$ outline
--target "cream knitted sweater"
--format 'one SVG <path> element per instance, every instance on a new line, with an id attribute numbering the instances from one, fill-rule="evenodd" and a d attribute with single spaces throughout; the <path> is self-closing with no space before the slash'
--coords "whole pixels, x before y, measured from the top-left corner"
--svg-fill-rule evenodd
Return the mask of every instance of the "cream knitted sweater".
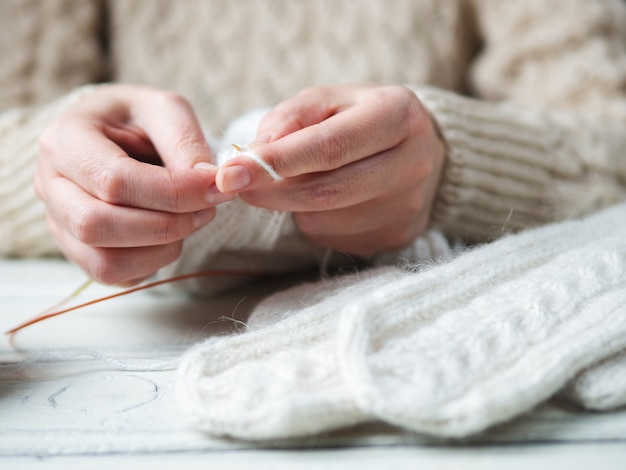
<path id="1" fill-rule="evenodd" d="M 416 90 L 436 120 L 448 146 L 447 165 L 433 216 L 433 226 L 473 241 L 486 241 L 506 232 L 587 213 L 622 199 L 625 195 L 626 101 L 624 94 L 626 79 L 626 13 L 620 0 L 505 1 L 495 0 L 363 0 L 357 9 L 349 0 L 246 0 L 242 2 L 145 0 L 9 0 L 0 2 L 0 53 L 3 59 L 0 82 L 0 254 L 12 256 L 39 256 L 59 253 L 46 229 L 43 208 L 30 186 L 37 151 L 36 139 L 48 121 L 73 101 L 78 86 L 105 80 L 144 83 L 175 90 L 188 97 L 206 128 L 219 137 L 230 120 L 246 110 L 272 105 L 308 85 L 363 81 L 408 84 Z M 469 93 L 480 100 L 461 97 Z"/>

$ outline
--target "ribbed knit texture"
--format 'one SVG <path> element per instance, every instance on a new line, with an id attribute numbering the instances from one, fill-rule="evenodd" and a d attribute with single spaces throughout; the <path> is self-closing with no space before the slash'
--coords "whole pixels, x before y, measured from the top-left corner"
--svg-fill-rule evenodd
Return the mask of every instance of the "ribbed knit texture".
<path id="1" fill-rule="evenodd" d="M 449 258 L 445 234 L 485 243 L 505 234 L 588 214 L 626 198 L 626 95 L 626 8 L 622 0 L 535 0 L 504 2 L 500 0 L 362 0 L 357 9 L 350 0 L 184 0 L 45 0 L 0 1 L 0 215 L 0 254 L 8 257 L 59 254 L 47 229 L 43 207 L 30 186 L 37 157 L 37 139 L 51 119 L 90 89 L 76 87 L 105 80 L 150 84 L 186 95 L 206 129 L 219 139 L 231 120 L 244 111 L 273 105 L 309 85 L 355 82 L 406 84 L 420 97 L 447 145 L 446 163 L 433 213 L 433 230 L 401 251 L 380 254 L 374 261 L 392 264 L 400 259 L 429 265 L 428 257 Z M 606 409 L 626 404 L 626 325 L 624 206 L 584 220 L 553 225 L 508 237 L 425 271 L 410 273 L 391 267 L 300 287 L 269 299 L 254 313 L 247 333 L 202 343 L 185 357 L 178 387 L 181 404 L 198 427 L 212 433 L 255 439 L 304 435 L 375 419 L 438 436 L 468 435 L 526 411 L 558 391 L 589 408 Z M 287 271 L 317 266 L 325 257 L 325 249 L 312 246 L 296 228 L 290 215 L 253 208 L 236 201 L 220 206 L 215 220 L 185 241 L 182 257 L 159 274 L 163 275 L 215 268 Z M 231 125 L 221 145 L 250 141 L 257 117 Z M 232 286 L 237 280 L 202 281 L 183 285 L 205 293 Z"/>
<path id="2" fill-rule="evenodd" d="M 496 105 L 466 98 L 432 88 L 415 87 L 415 91 L 437 121 L 447 144 L 447 171 L 439 191 L 434 211 L 434 224 L 448 233 L 454 233 L 470 240 L 481 241 L 495 234 L 513 232 L 549 222 L 581 215 L 626 199 L 626 134 L 623 129 L 626 122 L 596 115 L 588 116 L 524 109 L 508 104 Z"/>
<path id="3" fill-rule="evenodd" d="M 0 116 L 0 255 L 5 256 L 17 255 L 30 257 L 60 255 L 60 252 L 46 226 L 44 204 L 36 197 L 33 186 L 33 180 L 36 160 L 38 155 L 37 140 L 44 128 L 65 109 L 93 90 L 94 86 L 85 86 L 45 106 L 38 108 L 17 108 Z"/>
<path id="4" fill-rule="evenodd" d="M 232 119 L 244 111 L 272 105 L 309 85 L 352 82 L 406 83 L 416 90 L 433 116 L 449 149 L 445 169 L 433 216 L 437 229 L 475 241 L 491 240 L 504 233 L 587 213 L 624 198 L 624 132 L 626 108 L 623 86 L 626 81 L 626 12 L 621 0 L 581 0 L 502 2 L 498 0 L 453 1 L 365 0 L 356 8 L 347 0 L 292 1 L 287 0 L 205 1 L 83 0 L 13 0 L 0 3 L 0 47 L 4 64 L 0 77 L 0 109 L 10 114 L 0 120 L 11 128 L 0 131 L 3 183 L 0 193 L 0 216 L 9 212 L 2 206 L 19 207 L 8 199 L 19 198 L 23 207 L 37 205 L 32 189 L 24 192 L 5 181 L 29 182 L 36 155 L 33 149 L 47 121 L 14 117 L 25 112 L 21 106 L 42 104 L 80 84 L 103 80 L 145 83 L 180 92 L 190 100 L 206 129 L 219 137 Z M 54 252 L 41 210 L 15 223 L 15 216 L 2 218 L 3 236 L 27 231 L 29 243 L 3 243 L 3 253 L 22 257 Z M 443 89 L 476 95 L 481 101 L 444 93 Z"/>
<path id="5" fill-rule="evenodd" d="M 580 372 L 626 348 L 626 208 L 625 204 L 582 221 L 564 222 L 509 237 L 466 253 L 451 261 L 421 272 L 407 273 L 391 267 L 298 287 L 267 299 L 252 316 L 247 333 L 212 339 L 187 353 L 180 366 L 177 387 L 181 407 L 200 430 L 247 439 L 271 439 L 306 435 L 367 421 L 380 420 L 415 431 L 443 437 L 463 437 L 526 412 L 557 393 Z M 615 382 L 615 394 L 624 393 Z"/>

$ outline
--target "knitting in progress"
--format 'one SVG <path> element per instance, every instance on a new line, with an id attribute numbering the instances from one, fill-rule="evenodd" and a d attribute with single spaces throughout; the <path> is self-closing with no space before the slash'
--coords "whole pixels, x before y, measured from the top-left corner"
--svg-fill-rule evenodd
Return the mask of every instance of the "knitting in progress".
<path id="1" fill-rule="evenodd" d="M 125 446 L 137 457 L 163 458 L 166 450 L 204 455 L 213 440 L 198 444 L 170 425 L 182 415 L 205 434 L 262 442 L 312 436 L 368 422 L 439 439 L 465 439 L 522 415 L 556 397 L 591 411 L 626 407 L 626 3 L 621 0 L 573 0 L 506 2 L 495 0 L 359 0 L 290 1 L 156 0 L 0 0 L 0 52 L 0 254 L 7 266 L 26 267 L 20 302 L 41 286 L 54 293 L 57 285 L 51 274 L 30 279 L 30 258 L 61 257 L 104 284 L 127 285 L 154 275 L 158 282 L 184 275 L 229 274 L 191 278 L 158 289 L 183 292 L 139 307 L 130 303 L 108 318 L 109 331 L 91 322 L 93 336 L 111 341 L 124 333 L 131 345 L 155 339 L 154 345 L 121 361 L 102 350 L 78 354 L 122 371 L 177 369 L 176 395 L 181 410 L 171 410 L 151 382 L 123 388 L 121 395 L 154 396 L 149 413 L 125 404 L 135 418 L 119 413 L 117 382 L 106 379 L 114 399 L 89 395 L 101 382 L 66 397 L 85 398 L 77 421 L 44 420 L 55 434 L 16 432 L 15 422 L 30 430 L 30 415 L 10 409 L 15 402 L 39 412 L 28 400 L 2 402 L 18 418 L 3 431 L 32 451 L 34 444 L 58 454 L 57 431 L 62 428 L 95 443 L 83 453 L 91 459 L 95 450 L 119 453 L 100 438 L 105 434 L 125 441 L 124 430 L 148 429 L 144 447 Z M 89 344 L 81 324 L 71 322 L 61 335 L 33 335 L 33 351 L 76 337 Z M 238 173 L 220 167 L 232 157 L 250 159 L 252 178 L 243 186 L 223 184 Z M 7 396 L 28 397 L 43 383 L 37 376 L 21 378 L 22 390 L 9 380 Z M 218 314 L 225 313 L 238 332 L 209 337 Z M 52 402 L 65 390 L 65 381 L 41 399 L 47 410 L 68 411 Z M 175 342 L 175 361 L 160 361 L 161 336 Z M 87 401 L 115 404 L 113 420 L 103 419 Z M 65 348 L 41 360 L 77 359 L 77 352 Z M 234 273 L 252 272 L 269 277 L 248 288 L 251 278 Z M 216 296 L 209 306 L 188 296 Z M 163 374 L 162 390 L 169 394 L 171 374 Z M 154 426 L 156 416 L 168 425 L 166 434 Z M 93 429 L 77 426 L 85 417 L 95 422 Z M 258 125 L 269 106 L 277 112 Z M 8 442 L 5 452 L 22 452 Z"/>
<path id="2" fill-rule="evenodd" d="M 626 235 L 626 205 L 619 205 L 585 219 L 558 223 L 502 238 L 425 269 L 410 270 L 384 267 L 293 288 L 263 300 L 252 315 L 244 333 L 211 339 L 196 346 L 183 357 L 176 387 L 180 405 L 197 428 L 212 434 L 259 440 L 304 436 L 365 422 L 380 421 L 438 437 L 465 437 L 530 410 L 559 392 L 588 409 L 608 409 L 626 405 Z"/>

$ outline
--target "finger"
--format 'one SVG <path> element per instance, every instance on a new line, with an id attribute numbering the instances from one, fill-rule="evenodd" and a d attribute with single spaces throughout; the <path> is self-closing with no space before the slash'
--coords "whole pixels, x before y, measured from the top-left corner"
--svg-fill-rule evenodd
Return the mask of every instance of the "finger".
<path id="1" fill-rule="evenodd" d="M 357 234 L 339 235 L 307 235 L 310 241 L 314 244 L 361 257 L 369 257 L 392 250 L 400 249 L 407 246 L 425 230 L 426 223 L 417 226 L 408 234 L 392 231 L 387 227 L 367 232 Z"/>
<path id="2" fill-rule="evenodd" d="M 67 258 L 79 266 L 91 279 L 104 284 L 125 286 L 134 284 L 150 276 L 160 269 L 176 260 L 180 255 L 182 247 L 182 242 L 177 242 L 165 245 L 133 248 L 95 248 L 82 243 L 61 230 L 53 219 L 49 219 L 48 224 L 61 250 L 66 254 Z"/>
<path id="3" fill-rule="evenodd" d="M 367 258 L 383 252 L 391 250 L 399 247 L 392 244 L 384 238 L 385 231 L 378 231 L 378 232 L 362 234 L 358 236 L 353 235 L 340 237 L 341 236 L 324 236 L 310 237 L 311 242 L 316 245 L 352 255 Z M 382 244 L 379 243 L 380 240 L 384 240 Z"/>
<path id="4" fill-rule="evenodd" d="M 391 201 L 384 198 L 374 200 L 361 204 L 340 209 L 316 212 L 300 212 L 294 214 L 297 225 L 309 238 L 358 236 L 386 229 L 388 238 L 392 237 L 394 233 L 406 235 L 410 232 L 414 232 L 414 228 L 418 223 L 423 205 L 423 195 L 418 192 L 406 192 L 402 197 Z"/>
<path id="5" fill-rule="evenodd" d="M 69 181 L 59 176 L 50 180 L 48 185 L 49 189 L 47 200 L 48 211 L 53 220 L 79 242 L 94 247 L 130 247 L 164 245 L 178 241 L 186 237 L 213 219 L 215 215 L 215 208 L 210 208 L 191 213 L 179 214 L 134 208 L 109 204 L 94 198 Z"/>
<path id="6" fill-rule="evenodd" d="M 418 161 L 402 146 L 362 159 L 332 171 L 315 173 L 291 178 L 273 185 L 240 193 L 240 197 L 251 205 L 268 209 L 289 212 L 313 212 L 333 210 L 350 207 L 404 191 L 402 188 L 416 188 L 429 174 L 428 160 Z"/>
<path id="7" fill-rule="evenodd" d="M 90 248 L 84 256 L 86 268 L 91 278 L 104 284 L 123 286 L 133 285 L 150 276 L 163 267 L 175 261 L 180 255 L 182 247 L 182 241 L 165 245 L 130 248 Z"/>
<path id="8" fill-rule="evenodd" d="M 130 248 L 95 248 L 84 245 L 77 245 L 73 261 L 81 267 L 91 279 L 103 284 L 125 287 L 133 285 L 151 276 L 160 269 L 176 260 L 180 254 L 182 242 L 162 246 Z"/>
<path id="9" fill-rule="evenodd" d="M 190 104 L 181 96 L 175 93 L 159 91 L 150 96 L 143 97 L 142 106 L 134 108 L 131 117 L 135 123 L 146 131 L 159 154 L 165 166 L 173 170 L 200 167 L 215 167 L 212 152 L 207 142 L 203 131 Z"/>
<path id="10" fill-rule="evenodd" d="M 287 178 L 308 173 L 333 170 L 360 159 L 398 145 L 406 137 L 406 102 L 398 95 L 412 93 L 407 89 L 397 87 L 380 89 L 373 93 L 365 93 L 354 105 L 323 121 L 287 135 L 273 142 L 256 144 L 250 148 L 257 156 L 271 167 L 283 178 Z M 231 159 L 217 172 L 216 181 L 221 191 L 226 192 L 241 191 L 267 184 L 273 180 L 270 174 L 253 160 L 244 156 Z M 241 177 L 244 172 L 248 174 L 247 178 Z"/>
<path id="11" fill-rule="evenodd" d="M 70 121 L 65 120 L 61 125 L 53 126 L 40 140 L 41 166 L 48 170 L 48 175 L 62 174 L 95 197 L 108 203 L 177 213 L 198 211 L 220 202 L 213 187 L 216 170 L 174 170 L 141 162 L 129 157 L 121 147 L 107 137 L 100 124 L 88 120 Z"/>
<path id="12" fill-rule="evenodd" d="M 103 127 L 103 132 L 107 138 L 116 143 L 127 155 L 133 159 L 146 163 L 163 166 L 164 164 L 159 155 L 156 149 L 143 129 L 136 126 L 127 124 L 110 123 Z"/>
<path id="13" fill-rule="evenodd" d="M 304 90 L 293 97 L 282 102 L 267 113 L 258 124 L 256 142 L 269 142 L 277 140 L 289 134 L 325 120 L 350 104 L 352 100 L 347 98 L 345 93 L 340 94 L 338 87 L 315 87 Z"/>

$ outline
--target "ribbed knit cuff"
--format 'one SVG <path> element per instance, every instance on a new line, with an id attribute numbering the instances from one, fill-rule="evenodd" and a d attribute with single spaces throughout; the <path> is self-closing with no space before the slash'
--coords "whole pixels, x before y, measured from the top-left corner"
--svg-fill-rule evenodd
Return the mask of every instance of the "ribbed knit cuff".
<path id="1" fill-rule="evenodd" d="M 619 353 L 626 347 L 626 204 L 581 220 L 552 224 L 470 250 L 447 262 L 411 273 L 390 266 L 303 284 L 266 298 L 254 309 L 242 333 L 209 339 L 193 348 L 181 359 L 176 389 L 180 406 L 193 424 L 204 432 L 244 439 L 279 439 L 314 434 L 359 423 L 378 420 L 412 431 L 440 437 L 465 437 L 529 411 L 564 388 L 573 379 L 577 380 L 594 370 L 575 390 L 580 402 L 602 409 L 623 405 L 625 389 Z"/>
<path id="2" fill-rule="evenodd" d="M 625 191 L 614 178 L 607 174 L 591 174 L 584 161 L 586 154 L 598 153 L 598 148 L 591 149 L 589 139 L 579 138 L 575 119 L 568 121 L 538 110 L 532 110 L 513 105 L 485 102 L 429 87 L 412 87 L 435 121 L 447 145 L 446 165 L 433 210 L 433 226 L 448 234 L 458 235 L 470 241 L 486 241 L 506 233 L 583 214 L 619 201 Z"/>
<path id="3" fill-rule="evenodd" d="M 86 86 L 77 89 L 60 99 L 40 108 L 25 108 L 13 109 L 0 116 L 0 256 L 29 257 L 61 255 L 47 227 L 44 204 L 37 198 L 32 184 L 38 153 L 37 141 L 42 132 L 51 121 L 68 107 L 87 94 L 92 92 L 96 86 Z"/>

